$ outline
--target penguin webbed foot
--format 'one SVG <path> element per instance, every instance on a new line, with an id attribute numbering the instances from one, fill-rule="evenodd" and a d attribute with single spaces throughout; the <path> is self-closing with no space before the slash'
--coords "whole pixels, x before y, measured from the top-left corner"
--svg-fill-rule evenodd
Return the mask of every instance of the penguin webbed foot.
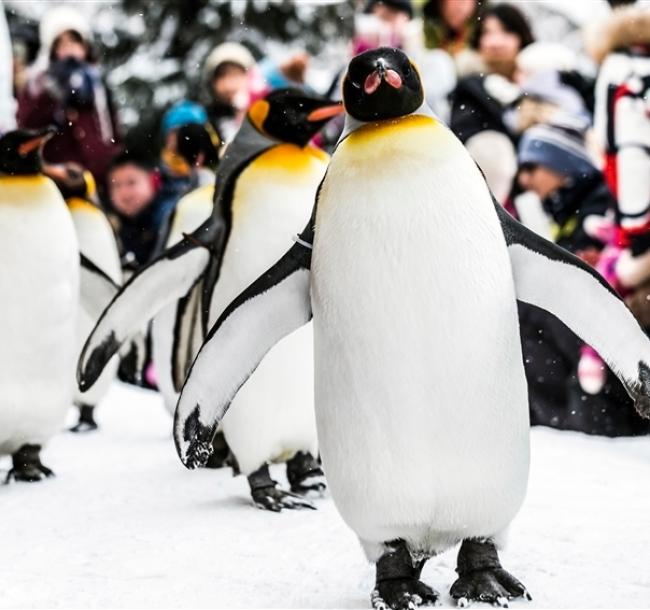
<path id="1" fill-rule="evenodd" d="M 419 580 L 411 578 L 385 580 L 377 584 L 371 595 L 371 601 L 372 607 L 376 610 L 413 610 L 418 607 L 436 605 L 439 598 L 439 594 L 429 586 Z"/>
<path id="2" fill-rule="evenodd" d="M 271 479 L 267 464 L 248 476 L 252 499 L 258 508 L 275 512 L 280 512 L 284 509 L 301 509 L 305 508 L 315 510 L 313 504 L 296 494 L 279 488 L 277 482 Z"/>
<path id="3" fill-rule="evenodd" d="M 54 476 L 54 472 L 50 469 L 42 464 L 40 460 L 40 451 L 41 447 L 38 445 L 24 445 L 12 455 L 13 466 L 9 471 L 5 480 L 5 484 L 8 484 L 12 479 L 21 482 L 37 482 L 48 477 Z"/>
<path id="4" fill-rule="evenodd" d="M 376 585 L 371 594 L 371 605 L 377 610 L 412 610 L 418 607 L 436 605 L 439 599 L 439 593 L 421 581 L 420 577 L 426 558 L 418 560 L 414 559 L 405 542 L 401 539 L 385 543 L 385 552 L 376 563 Z"/>
<path id="5" fill-rule="evenodd" d="M 80 433 L 93 431 L 98 429 L 98 425 L 94 418 L 94 406 L 88 405 L 81 405 L 79 408 L 80 413 L 78 422 L 74 426 L 70 428 L 70 432 Z"/>
<path id="6" fill-rule="evenodd" d="M 508 600 L 522 597 L 528 600 L 532 598 L 522 583 L 503 568 L 499 561 L 495 545 L 491 541 L 465 540 L 462 544 L 459 553 L 457 570 L 459 577 L 453 584 L 450 590 L 450 595 L 456 600 L 458 607 L 467 607 L 471 601 L 487 602 L 500 607 L 508 607 Z"/>
<path id="7" fill-rule="evenodd" d="M 287 477 L 292 492 L 304 496 L 312 495 L 321 496 L 326 489 L 325 475 L 320 465 L 314 456 L 307 452 L 297 452 L 295 456 L 287 461 Z"/>

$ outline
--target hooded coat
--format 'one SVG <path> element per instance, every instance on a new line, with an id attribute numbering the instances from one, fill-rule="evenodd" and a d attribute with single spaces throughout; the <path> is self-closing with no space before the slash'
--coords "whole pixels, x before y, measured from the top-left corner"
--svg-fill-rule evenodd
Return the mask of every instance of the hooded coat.
<path id="1" fill-rule="evenodd" d="M 44 149 L 44 158 L 51 163 L 76 162 L 92 173 L 101 189 L 104 185 L 108 163 L 120 150 L 120 139 L 115 110 L 108 90 L 95 63 L 49 62 L 53 43 L 63 32 L 71 30 L 78 32 L 85 41 L 89 41 L 90 33 L 89 26 L 78 12 L 65 5 L 49 12 L 43 19 L 40 30 L 41 42 L 41 56 L 36 62 L 34 70 L 18 100 L 17 122 L 21 128 L 38 128 L 53 123 L 58 129 L 57 134 L 48 141 Z M 75 81 L 80 81 L 81 86 L 75 91 Z"/>

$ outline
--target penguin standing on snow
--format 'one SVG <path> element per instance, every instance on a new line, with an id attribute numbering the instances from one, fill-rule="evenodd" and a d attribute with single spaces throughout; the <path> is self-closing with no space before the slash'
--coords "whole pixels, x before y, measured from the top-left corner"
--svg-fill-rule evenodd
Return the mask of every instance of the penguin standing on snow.
<path id="1" fill-rule="evenodd" d="M 523 585 L 501 567 L 496 547 L 525 498 L 529 460 L 529 428 L 527 394 L 518 329 L 517 299 L 552 312 L 599 352 L 624 383 L 642 415 L 650 416 L 650 342 L 624 304 L 597 273 L 572 255 L 525 229 L 496 204 L 479 169 L 456 137 L 424 105 L 420 77 L 408 58 L 397 49 L 379 48 L 352 59 L 343 86 L 346 126 L 319 190 L 312 218 L 295 245 L 274 265 L 225 308 L 190 369 L 177 408 L 174 431 L 179 457 L 189 469 L 204 461 L 211 438 L 237 392 L 269 348 L 314 316 L 316 412 L 319 445 L 332 496 L 344 520 L 357 534 L 369 559 L 376 563 L 376 584 L 371 601 L 376 608 L 408 608 L 436 602 L 439 594 L 419 580 L 425 560 L 461 542 L 452 596 L 462 605 L 473 599 L 505 606 L 508 599 L 528 595 Z M 459 293 L 466 295 L 461 301 L 448 298 Z"/>
<path id="2" fill-rule="evenodd" d="M 92 201 L 95 195 L 95 184 L 92 175 L 75 164 L 70 163 L 61 165 L 46 164 L 43 168 L 44 173 L 54 181 L 65 199 L 74 224 L 81 254 L 83 254 L 84 271 L 88 269 L 84 262 L 90 261 L 114 287 L 111 298 L 117 293 L 118 288 L 122 283 L 122 275 L 119 251 L 113 230 L 103 211 Z M 75 391 L 74 403 L 79 409 L 79 419 L 77 424 L 70 429 L 74 432 L 83 432 L 97 429 L 97 425 L 94 416 L 95 407 L 105 395 L 116 374 L 119 362 L 116 356 L 107 366 L 96 384 L 87 392 Z M 103 307 L 97 311 L 88 311 L 87 300 L 82 300 L 81 306 L 77 320 L 78 349 L 81 350 L 86 339 L 103 311 Z M 108 306 L 109 300 L 103 304 Z"/>
<path id="3" fill-rule="evenodd" d="M 308 143 L 327 121 L 342 110 L 342 105 L 311 97 L 297 90 L 277 90 L 253 104 L 240 131 L 226 151 L 218 169 L 212 217 L 138 273 L 126 285 L 97 324 L 82 353 L 79 369 L 80 387 L 89 387 L 133 326 L 143 323 L 171 302 L 178 301 L 171 369 L 178 390 L 198 347 L 187 348 L 194 327 L 185 313 L 192 311 L 192 300 L 201 299 L 201 337 L 230 301 L 284 252 L 288 241 L 309 217 L 316 190 L 325 172 L 328 156 Z M 254 502 L 260 507 L 279 512 L 283 508 L 314 507 L 298 494 L 323 490 L 322 471 L 316 459 L 317 445 L 313 406 L 313 363 L 312 328 L 304 328 L 290 336 L 269 353 L 238 397 L 239 408 L 222 423 L 225 437 L 242 473 L 247 474 Z M 287 461 L 287 473 L 293 494 L 280 489 L 269 475 L 268 462 Z"/>
<path id="4" fill-rule="evenodd" d="M 0 140 L 0 259 L 2 266 L 0 277 L 0 385 L 0 454 L 12 454 L 14 464 L 7 477 L 22 481 L 37 481 L 53 473 L 39 461 L 41 448 L 63 425 L 67 411 L 72 402 L 77 308 L 79 297 L 79 251 L 73 223 L 64 201 L 53 182 L 41 174 L 40 151 L 46 139 L 55 132 L 52 128 L 36 131 L 21 130 L 7 133 Z"/>

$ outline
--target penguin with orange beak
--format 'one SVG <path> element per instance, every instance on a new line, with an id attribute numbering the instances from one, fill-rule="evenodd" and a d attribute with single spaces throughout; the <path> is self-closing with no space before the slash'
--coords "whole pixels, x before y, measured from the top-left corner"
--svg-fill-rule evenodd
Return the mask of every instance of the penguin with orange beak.
<path id="1" fill-rule="evenodd" d="M 328 156 L 309 142 L 330 118 L 342 112 L 342 106 L 289 88 L 272 92 L 252 105 L 240 130 L 219 164 L 211 217 L 131 278 L 102 316 L 88 340 L 80 358 L 78 374 L 81 389 L 91 386 L 125 338 L 165 308 L 177 307 L 170 361 L 156 364 L 164 367 L 157 375 L 171 376 L 178 392 L 208 328 L 216 321 L 225 306 L 251 281 L 279 257 L 310 216 L 314 196 L 327 168 Z M 290 336 L 267 355 L 238 396 L 232 418 L 225 418 L 221 429 L 241 472 L 247 476 L 255 505 L 272 511 L 314 507 L 304 496 L 324 489 L 323 473 L 315 456 L 318 452 L 313 405 L 313 350 L 311 326 Z M 286 462 L 291 492 L 283 489 L 270 477 L 268 464 L 274 462 Z"/>
<path id="2" fill-rule="evenodd" d="M 40 460 L 41 449 L 62 426 L 73 397 L 73 378 L 76 353 L 76 324 L 79 295 L 79 250 L 73 222 L 63 199 L 53 181 L 42 174 L 40 152 L 44 143 L 54 132 L 50 127 L 39 130 L 22 130 L 10 132 L 0 138 L 0 292 L 0 389 L 0 455 L 11 455 L 14 463 L 7 478 L 22 481 L 37 481 L 53 473 Z"/>

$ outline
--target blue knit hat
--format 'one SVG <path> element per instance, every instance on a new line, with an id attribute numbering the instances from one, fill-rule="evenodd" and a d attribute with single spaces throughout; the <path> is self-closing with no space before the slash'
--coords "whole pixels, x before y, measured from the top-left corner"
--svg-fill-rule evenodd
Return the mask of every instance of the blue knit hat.
<path id="1" fill-rule="evenodd" d="M 532 164 L 543 166 L 565 176 L 578 178 L 593 174 L 597 170 L 590 158 L 586 149 L 583 136 L 580 131 L 571 128 L 560 124 L 539 124 L 528 129 L 521 138 L 518 151 L 518 159 L 519 165 Z"/>
<path id="2" fill-rule="evenodd" d="M 203 106 L 188 100 L 183 100 L 176 103 L 163 115 L 162 124 L 162 128 L 163 136 L 166 136 L 171 130 L 176 129 L 189 124 L 197 124 L 204 125 L 208 120 L 207 113 Z"/>

